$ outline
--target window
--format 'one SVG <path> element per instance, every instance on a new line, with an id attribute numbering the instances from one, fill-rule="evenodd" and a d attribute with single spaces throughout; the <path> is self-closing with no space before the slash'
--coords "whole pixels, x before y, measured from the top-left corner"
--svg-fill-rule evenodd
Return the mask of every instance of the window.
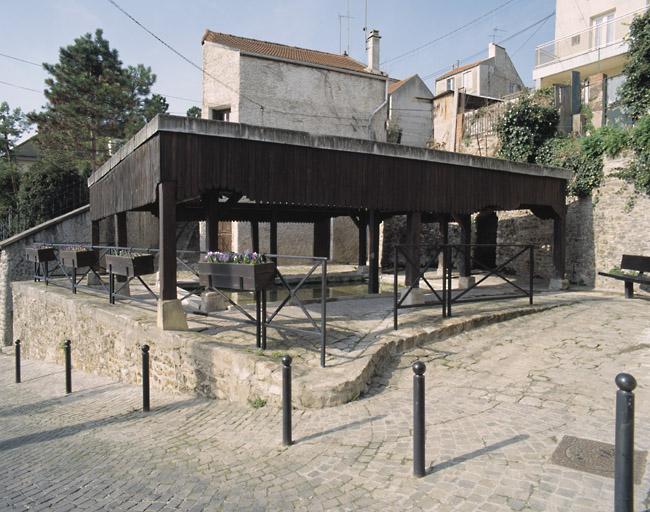
<path id="1" fill-rule="evenodd" d="M 571 42 L 572 46 L 578 46 L 580 43 L 580 34 L 578 34 L 573 36 L 572 35 Z"/>
<path id="2" fill-rule="evenodd" d="M 614 23 L 612 23 L 614 18 L 614 11 L 597 16 L 596 16 L 591 19 L 592 34 L 592 43 L 593 48 L 599 48 L 613 43 L 614 39 Z"/>
<path id="3" fill-rule="evenodd" d="M 446 89 L 447 91 L 454 90 L 454 77 L 450 77 L 452 78 L 448 78 L 446 82 Z"/>
<path id="4" fill-rule="evenodd" d="M 472 71 L 468 71 L 463 74 L 463 86 L 466 91 L 471 90 L 473 87 L 473 73 Z"/>
<path id="5" fill-rule="evenodd" d="M 211 119 L 214 120 L 229 122 L 230 120 L 231 108 L 220 108 L 216 109 L 214 108 L 210 110 L 211 115 L 210 116 Z"/>

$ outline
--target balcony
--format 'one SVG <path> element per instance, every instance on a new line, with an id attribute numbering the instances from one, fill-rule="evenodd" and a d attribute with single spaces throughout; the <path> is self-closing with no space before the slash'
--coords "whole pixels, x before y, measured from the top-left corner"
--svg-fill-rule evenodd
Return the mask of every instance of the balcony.
<path id="1" fill-rule="evenodd" d="M 535 71 L 541 74 L 547 74 L 537 69 L 559 63 L 563 61 L 585 55 L 597 50 L 600 57 L 618 55 L 627 51 L 627 45 L 623 43 L 629 31 L 629 27 L 634 17 L 645 12 L 647 7 L 604 22 L 599 23 L 587 29 L 566 37 L 545 43 L 536 47 L 536 58 Z"/>

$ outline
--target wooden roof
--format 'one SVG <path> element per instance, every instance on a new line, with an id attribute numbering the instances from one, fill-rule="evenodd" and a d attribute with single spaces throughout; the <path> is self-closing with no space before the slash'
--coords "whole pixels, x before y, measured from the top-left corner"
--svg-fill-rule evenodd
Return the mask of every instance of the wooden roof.
<path id="1" fill-rule="evenodd" d="M 256 211 L 302 212 L 301 220 L 308 211 L 336 215 L 371 209 L 386 212 L 472 213 L 487 208 L 505 210 L 548 207 L 560 215 L 564 210 L 566 183 L 570 176 L 567 170 L 489 158 L 339 137 L 312 135 L 302 132 L 164 115 L 152 120 L 89 178 L 91 218 L 95 220 L 120 212 L 136 209 L 153 209 L 157 203 L 156 191 L 158 182 L 176 181 L 178 204 L 201 206 L 206 195 L 214 192 L 244 196 L 246 204 L 240 206 L 249 218 Z"/>

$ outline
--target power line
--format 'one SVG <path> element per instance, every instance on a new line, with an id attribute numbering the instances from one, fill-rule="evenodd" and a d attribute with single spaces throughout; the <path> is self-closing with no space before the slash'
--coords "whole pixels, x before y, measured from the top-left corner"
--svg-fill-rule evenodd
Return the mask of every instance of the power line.
<path id="1" fill-rule="evenodd" d="M 1 84 L 12 87 L 42 94 L 44 92 L 43 91 L 23 86 L 4 81 L 0 80 L 0 84 Z"/>
<path id="2" fill-rule="evenodd" d="M 35 66 L 41 68 L 42 64 L 31 61 L 17 57 L 9 55 L 4 53 L 0 53 L 0 56 L 17 61 L 27 64 Z"/>
<path id="3" fill-rule="evenodd" d="M 519 52 L 543 27 L 546 23 L 550 17 L 547 17 L 527 39 L 513 52 L 509 55 L 513 56 Z"/>
<path id="4" fill-rule="evenodd" d="M 514 38 L 524 33 L 538 25 L 544 23 L 549 19 L 555 15 L 555 11 L 546 16 L 538 20 L 508 37 L 503 39 L 496 43 L 498 45 L 505 43 Z M 427 80 L 433 77 L 435 77 L 440 73 L 445 71 L 449 69 L 449 67 L 445 66 L 434 71 L 422 77 L 423 80 Z M 472 59 L 483 54 L 485 50 L 481 50 L 471 55 L 464 57 L 459 61 L 463 62 Z"/>
<path id="5" fill-rule="evenodd" d="M 203 73 L 208 75 L 218 83 L 223 86 L 254 104 L 263 110 L 264 106 L 260 103 L 252 99 L 247 97 L 240 92 L 231 87 L 209 73 L 202 68 L 162 39 L 135 18 L 121 7 L 113 0 L 106 0 L 136 24 L 183 60 Z"/>
<path id="6" fill-rule="evenodd" d="M 3 53 L 0 53 L 0 57 L 4 57 L 10 59 L 23 63 L 35 66 L 42 68 L 42 64 L 37 63 L 29 60 L 18 57 Z M 176 96 L 162 92 L 157 93 L 166 97 L 193 103 L 198 105 L 202 104 L 200 100 L 183 97 Z"/>
<path id="7" fill-rule="evenodd" d="M 388 59 L 381 63 L 383 65 L 403 58 L 411 55 L 431 45 L 456 33 L 468 27 L 481 20 L 485 17 L 503 8 L 517 0 L 507 0 L 507 1 L 493 9 L 452 30 L 438 37 L 415 48 L 392 58 Z"/>

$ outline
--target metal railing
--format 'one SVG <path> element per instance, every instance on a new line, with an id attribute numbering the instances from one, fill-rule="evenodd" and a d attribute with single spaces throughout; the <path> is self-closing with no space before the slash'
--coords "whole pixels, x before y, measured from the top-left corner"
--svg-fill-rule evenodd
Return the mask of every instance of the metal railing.
<path id="1" fill-rule="evenodd" d="M 535 51 L 536 57 L 535 66 L 538 67 L 550 64 L 572 57 L 595 50 L 610 47 L 622 43 L 629 32 L 629 26 L 634 17 L 645 12 L 647 7 L 635 11 L 575 33 L 537 46 Z"/>
<path id="2" fill-rule="evenodd" d="M 431 307 L 442 307 L 442 317 L 452 317 L 452 304 L 527 297 L 530 305 L 533 305 L 534 289 L 533 285 L 534 271 L 534 246 L 529 244 L 446 244 L 434 246 L 401 244 L 394 247 L 393 322 L 394 329 L 398 330 L 398 313 L 400 309 Z M 469 266 L 465 277 L 471 277 L 470 268 L 478 269 L 483 273 L 475 276 L 477 280 L 454 294 L 452 283 L 454 259 L 459 257 Z M 398 257 L 401 253 L 406 262 L 418 269 L 418 276 L 398 299 Z M 490 294 L 483 296 L 467 295 L 491 277 L 499 278 L 516 292 L 508 294 Z M 488 265 L 476 257 L 473 250 L 478 249 L 494 248 L 494 250 L 505 248 L 514 249 L 514 253 L 497 265 Z M 527 289 L 514 282 L 511 276 L 506 275 L 507 267 L 514 261 L 524 257 L 528 254 L 528 284 Z M 411 304 L 404 304 L 405 300 L 419 284 L 420 280 L 424 282 L 434 297 L 421 303 Z M 442 284 L 437 290 L 425 275 L 429 271 L 435 269 L 441 253 L 443 255 Z M 412 257 L 413 248 L 425 249 L 432 255 L 424 265 L 414 265 Z"/>

